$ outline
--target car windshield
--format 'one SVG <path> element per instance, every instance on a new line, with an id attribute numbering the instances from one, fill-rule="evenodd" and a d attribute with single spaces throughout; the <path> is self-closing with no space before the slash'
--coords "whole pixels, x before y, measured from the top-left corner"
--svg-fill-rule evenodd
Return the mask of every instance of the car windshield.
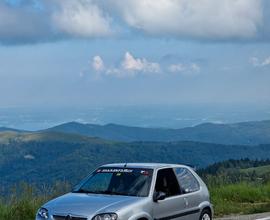
<path id="1" fill-rule="evenodd" d="M 109 168 L 100 168 L 95 171 L 89 178 L 82 182 L 79 187 L 72 192 L 77 193 L 90 193 L 101 194 L 118 195 L 133 196 L 144 197 L 148 196 L 151 184 L 152 177 L 153 171 L 152 169 L 125 168 Z"/>

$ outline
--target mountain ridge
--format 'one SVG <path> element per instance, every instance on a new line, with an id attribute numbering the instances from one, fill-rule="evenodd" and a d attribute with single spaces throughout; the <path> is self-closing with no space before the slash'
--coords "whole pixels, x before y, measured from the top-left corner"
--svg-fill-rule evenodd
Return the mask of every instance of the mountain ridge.
<path id="1" fill-rule="evenodd" d="M 226 144 L 235 144 L 248 145 L 265 144 L 270 143 L 270 120 L 266 120 L 264 121 L 242 122 L 239 123 L 225 124 L 205 123 L 190 127 L 176 129 L 168 128 L 150 128 L 112 124 L 112 123 L 104 125 L 88 124 L 84 124 L 77 122 L 73 122 L 65 123 L 45 130 L 80 134 L 86 136 L 99 137 L 103 139 L 131 142 L 134 141 L 160 141 L 164 142 L 177 141 L 193 141 Z"/>
<path id="2" fill-rule="evenodd" d="M 93 124 L 88 123 L 70 122 L 65 123 L 46 129 L 35 131 L 27 131 L 10 128 L 0 127 L 0 132 L 10 131 L 17 132 L 29 132 L 33 133 L 40 132 L 56 132 L 81 135 L 91 137 L 98 137 L 102 139 L 127 142 L 140 141 L 158 141 L 162 142 L 181 141 L 190 141 L 212 143 L 227 144 L 253 145 L 270 143 L 270 120 L 266 120 L 262 121 L 253 121 L 225 124 L 209 123 L 211 122 L 204 123 L 190 127 L 176 129 L 172 128 L 152 128 L 122 125 L 111 123 L 103 125 Z"/>

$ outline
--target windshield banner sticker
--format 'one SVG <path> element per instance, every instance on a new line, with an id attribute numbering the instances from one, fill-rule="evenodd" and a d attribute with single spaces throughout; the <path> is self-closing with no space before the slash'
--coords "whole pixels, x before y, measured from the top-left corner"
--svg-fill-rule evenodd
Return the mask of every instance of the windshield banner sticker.
<path id="1" fill-rule="evenodd" d="M 116 168 L 118 169 L 114 168 L 109 168 L 107 169 L 99 169 L 95 172 L 100 173 L 131 173 L 135 170 L 131 169 L 126 169 Z"/>

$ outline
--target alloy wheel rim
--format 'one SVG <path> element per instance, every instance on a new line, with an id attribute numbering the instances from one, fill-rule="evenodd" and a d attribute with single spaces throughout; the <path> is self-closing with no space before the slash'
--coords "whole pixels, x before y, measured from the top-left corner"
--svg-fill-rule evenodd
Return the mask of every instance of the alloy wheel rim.
<path id="1" fill-rule="evenodd" d="M 202 218 L 202 220 L 211 220 L 210 216 L 208 215 L 210 214 L 205 213 Z"/>

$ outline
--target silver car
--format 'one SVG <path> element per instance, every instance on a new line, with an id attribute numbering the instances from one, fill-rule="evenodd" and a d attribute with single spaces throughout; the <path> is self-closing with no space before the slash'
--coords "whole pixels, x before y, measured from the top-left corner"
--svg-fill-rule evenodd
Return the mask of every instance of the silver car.
<path id="1" fill-rule="evenodd" d="M 91 175 L 86 178 L 69 193 L 48 202 L 39 209 L 36 216 L 36 220 L 134 220 L 167 220 L 171 219 L 182 220 L 211 220 L 213 213 L 212 206 L 209 199 L 209 193 L 207 187 L 198 175 L 189 167 L 184 165 L 139 163 L 127 163 L 125 164 L 110 164 L 102 166 L 94 171 Z"/>

